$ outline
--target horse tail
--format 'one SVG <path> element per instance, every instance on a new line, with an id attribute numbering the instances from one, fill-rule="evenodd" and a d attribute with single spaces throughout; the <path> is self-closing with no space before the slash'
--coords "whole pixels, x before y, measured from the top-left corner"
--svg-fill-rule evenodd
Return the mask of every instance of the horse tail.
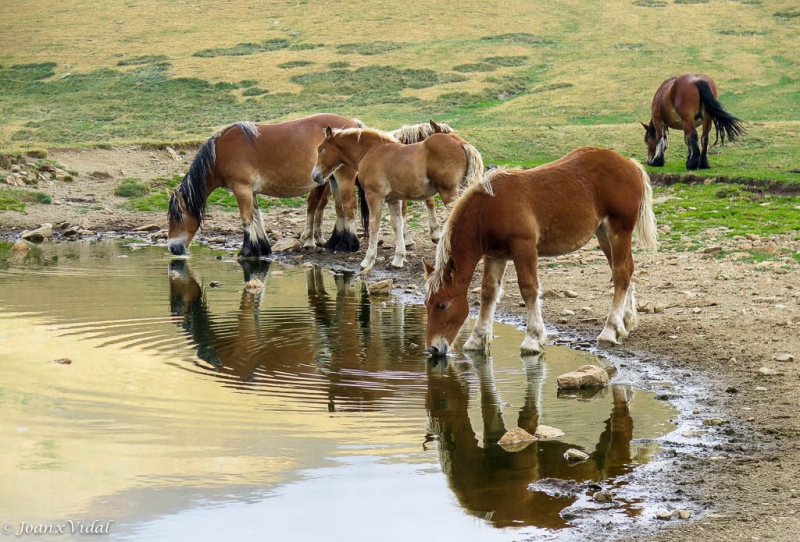
<path id="1" fill-rule="evenodd" d="M 650 250 L 657 251 L 658 247 L 656 222 L 656 218 L 653 209 L 653 194 L 649 176 L 645 169 L 638 161 L 631 159 L 631 161 L 638 171 L 641 181 L 643 189 L 643 194 L 640 205 L 637 222 L 634 231 L 637 237 L 639 245 Z"/>
<path id="2" fill-rule="evenodd" d="M 484 166 L 481 154 L 477 150 L 476 148 L 465 141 L 462 145 L 467 157 L 467 167 L 464 179 L 460 188 L 466 188 L 481 184 L 483 179 L 484 171 Z M 486 183 L 484 186 L 485 191 L 491 195 L 493 194 L 492 189 L 490 184 Z"/>
<path id="3" fill-rule="evenodd" d="M 251 144 L 259 135 L 257 127 L 253 122 L 241 121 L 230 125 L 215 133 L 201 146 L 181 183 L 177 188 L 183 199 L 188 213 L 197 219 L 200 224 L 203 222 L 206 208 L 207 198 L 210 192 L 207 188 L 211 179 L 216 162 L 216 141 L 231 129 L 237 127 L 241 130 Z M 172 197 L 169 204 L 169 217 L 178 222 L 183 222 L 183 212 L 177 199 Z"/>
<path id="4" fill-rule="evenodd" d="M 700 100 L 707 113 L 711 116 L 714 124 L 716 135 L 714 145 L 719 141 L 724 145 L 726 137 L 731 143 L 746 133 L 745 127 L 745 123 L 726 110 L 716 99 L 708 83 L 701 80 L 696 83 L 700 96 Z"/>

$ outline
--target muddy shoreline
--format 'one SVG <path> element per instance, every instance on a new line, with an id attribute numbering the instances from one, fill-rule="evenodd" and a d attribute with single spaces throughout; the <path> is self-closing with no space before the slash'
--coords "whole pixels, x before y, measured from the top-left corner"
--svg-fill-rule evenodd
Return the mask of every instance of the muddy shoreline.
<path id="1" fill-rule="evenodd" d="M 660 540 L 736 540 L 741 539 L 794 540 L 800 523 L 800 483 L 794 481 L 800 473 L 800 382 L 797 361 L 781 362 L 776 359 L 787 352 L 800 361 L 800 270 L 795 263 L 764 264 L 696 252 L 661 251 L 655 254 L 636 252 L 637 298 L 642 309 L 639 325 L 621 346 L 600 352 L 631 368 L 631 377 L 657 387 L 662 380 L 676 383 L 674 389 L 663 391 L 671 402 L 692 404 L 686 415 L 676 421 L 675 443 L 667 442 L 661 468 L 639 468 L 631 476 L 639 482 L 657 486 L 665 501 L 653 504 L 662 509 L 689 508 L 692 519 L 646 520 L 627 525 L 599 522 L 591 528 L 591 539 Z M 52 152 L 50 157 L 79 172 L 74 181 L 39 185 L 61 205 L 28 204 L 27 214 L 0 211 L 0 236 L 9 240 L 42 223 L 84 223 L 95 233 L 148 239 L 148 233 L 129 233 L 135 228 L 151 224 L 163 229 L 167 221 L 163 213 L 120 211 L 113 189 L 123 177 L 136 177 L 144 180 L 184 172 L 189 159 L 179 162 L 160 150 L 123 149 Z M 556 341 L 591 349 L 610 305 L 610 271 L 596 244 L 592 244 L 568 256 L 541 261 L 541 290 L 556 292 L 542 302 L 545 324 Z M 410 285 L 423 286 L 422 256 L 432 261 L 435 247 L 418 228 L 414 233 L 417 244 L 404 271 L 388 270 L 391 252 L 387 247 L 378 252 L 382 258 L 366 281 L 393 277 L 398 292 L 412 302 L 421 302 L 419 294 L 404 294 Z M 322 250 L 274 255 L 275 260 L 297 265 L 301 260 L 357 272 L 363 254 L 334 254 Z M 234 255 L 242 238 L 236 213 L 213 212 L 198 241 L 225 236 L 226 249 Z M 519 326 L 525 319 L 512 265 L 509 269 L 497 317 Z M 303 210 L 277 208 L 265 214 L 265 222 L 276 236 L 300 236 Z M 793 241 L 788 237 L 737 241 L 779 246 Z M 387 224 L 381 230 L 385 248 L 394 243 Z M 722 424 L 703 426 L 703 420 L 722 418 Z M 578 294 L 577 299 L 557 295 L 568 289 Z M 332 231 L 331 213 L 322 228 Z M 93 172 L 106 172 L 110 178 L 92 176 Z M 706 431 L 695 437 L 682 437 L 694 431 Z M 471 293 L 474 310 L 479 294 Z M 478 273 L 472 287 L 480 286 Z M 651 312 L 659 304 L 664 312 Z M 624 366 L 618 379 L 627 374 Z"/>

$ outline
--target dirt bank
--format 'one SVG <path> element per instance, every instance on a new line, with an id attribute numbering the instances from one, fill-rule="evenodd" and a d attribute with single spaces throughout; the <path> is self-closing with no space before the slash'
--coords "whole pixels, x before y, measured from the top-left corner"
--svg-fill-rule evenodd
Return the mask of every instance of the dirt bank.
<path id="1" fill-rule="evenodd" d="M 718 436 L 718 445 L 689 453 L 679 452 L 672 460 L 668 474 L 652 473 L 654 482 L 662 485 L 665 494 L 674 496 L 675 508 L 690 504 L 697 519 L 652 521 L 647 528 L 625 533 L 625 539 L 688 540 L 722 539 L 796 540 L 800 519 L 800 453 L 800 416 L 797 409 L 800 402 L 800 288 L 798 266 L 792 262 L 759 264 L 741 261 L 733 256 L 717 259 L 712 253 L 662 251 L 656 254 L 636 253 L 638 302 L 644 310 L 657 308 L 659 312 L 641 312 L 639 326 L 622 346 L 608 351 L 623 358 L 637 357 L 654 366 L 667 369 L 674 380 L 699 382 L 707 389 L 695 413 L 688 416 L 688 421 Z M 53 151 L 48 157 L 79 173 L 73 181 L 40 180 L 38 189 L 52 195 L 53 205 L 28 204 L 27 212 L 0 211 L 0 233 L 9 238 L 44 222 L 80 224 L 96 232 L 124 232 L 150 223 L 166 227 L 164 213 L 141 213 L 119 210 L 125 199 L 112 195 L 121 178 L 136 177 L 144 180 L 185 172 L 189 158 L 178 161 L 165 151 L 122 148 L 109 150 Z M 592 340 L 600 332 L 610 301 L 610 273 L 601 252 L 593 244 L 571 255 L 541 262 L 542 289 L 555 291 L 542 304 L 549 331 L 581 341 Z M 418 244 L 403 272 L 388 271 L 391 250 L 383 250 L 374 277 L 393 276 L 399 284 L 422 286 L 422 257 L 434 259 L 434 246 L 419 229 L 413 232 Z M 241 242 L 236 213 L 211 212 L 200 240 L 225 235 L 231 247 Z M 282 236 L 300 236 L 303 211 L 275 209 L 266 216 L 268 227 Z M 511 265 L 497 316 L 521 323 L 524 312 Z M 788 236 L 780 238 L 710 239 L 708 243 L 732 250 L 798 243 Z M 303 253 L 304 260 L 356 270 L 364 252 L 357 254 Z M 724 425 L 704 427 L 701 421 L 714 417 L 725 419 Z M 394 241 L 387 223 L 383 229 L 384 245 L 393 246 Z M 789 353 L 798 361 L 782 362 L 776 359 Z M 577 293 L 577 297 L 559 297 L 566 289 Z M 332 206 L 324 230 L 332 228 Z"/>

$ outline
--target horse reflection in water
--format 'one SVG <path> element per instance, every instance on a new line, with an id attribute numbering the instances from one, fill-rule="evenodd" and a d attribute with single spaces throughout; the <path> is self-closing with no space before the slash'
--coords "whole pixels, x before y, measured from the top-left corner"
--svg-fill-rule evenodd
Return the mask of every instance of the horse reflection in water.
<path id="1" fill-rule="evenodd" d="M 399 303 L 385 308 L 372 302 L 361 289 L 364 283 L 354 283 L 352 273 L 334 274 L 335 296 L 326 291 L 324 279 L 328 272 L 317 266 L 305 270 L 308 308 L 295 307 L 284 309 L 261 307 L 261 293 L 242 292 L 238 310 L 233 318 L 228 314 L 214 314 L 209 308 L 204 290 L 185 260 L 173 260 L 170 266 L 170 289 L 171 314 L 182 318 L 180 324 L 187 333 L 203 369 L 216 371 L 227 385 L 256 392 L 267 387 L 273 394 L 304 402 L 318 401 L 324 396 L 330 410 L 359 410 L 380 408 L 380 403 L 391 398 L 400 390 L 417 389 L 421 402 L 424 391 L 420 390 L 425 374 L 407 371 L 405 362 L 418 362 L 421 352 L 409 352 L 408 344 L 424 344 L 423 308 L 411 308 L 419 322 L 404 326 L 408 308 Z M 246 281 L 256 277 L 268 284 L 269 260 L 239 261 Z"/>
<path id="2" fill-rule="evenodd" d="M 475 371 L 465 370 L 466 365 L 432 366 L 428 370 L 429 382 L 426 404 L 429 416 L 431 438 L 438 440 L 439 458 L 451 489 L 464 509 L 498 527 L 517 527 L 528 525 L 552 529 L 567 526 L 559 512 L 573 501 L 573 497 L 551 497 L 542 492 L 529 490 L 529 483 L 548 478 L 581 482 L 606 480 L 627 472 L 631 463 L 631 443 L 633 428 L 628 399 L 629 389 L 618 385 L 612 386 L 613 407 L 589 461 L 571 465 L 562 455 L 571 445 L 561 440 L 537 440 L 518 452 L 508 452 L 497 443 L 507 430 L 494 380 L 491 358 L 475 358 L 474 363 Z M 527 378 L 524 404 L 519 411 L 518 426 L 533 434 L 539 422 L 538 399 L 544 376 L 543 361 L 538 356 L 525 358 Z M 479 442 L 468 415 L 471 388 L 479 386 L 484 441 Z"/>

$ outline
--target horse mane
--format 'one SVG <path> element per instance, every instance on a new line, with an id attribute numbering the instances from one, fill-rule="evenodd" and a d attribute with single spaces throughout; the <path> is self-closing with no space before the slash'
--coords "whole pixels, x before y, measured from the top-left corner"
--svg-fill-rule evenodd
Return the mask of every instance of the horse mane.
<path id="1" fill-rule="evenodd" d="M 365 135 L 377 138 L 382 142 L 387 142 L 400 143 L 400 141 L 390 133 L 370 128 L 366 127 L 362 128 L 333 129 L 333 137 L 356 135 L 356 142 L 360 142 L 362 136 Z"/>
<path id="2" fill-rule="evenodd" d="M 426 278 L 426 288 L 427 292 L 435 291 L 441 288 L 443 284 L 446 264 L 451 255 L 451 241 L 453 225 L 458 223 L 471 199 L 478 194 L 493 196 L 492 181 L 497 177 L 506 175 L 517 170 L 512 170 L 504 168 L 494 168 L 485 173 L 481 181 L 468 187 L 456 201 L 443 227 L 442 234 L 436 248 L 434 271 Z"/>
<path id="3" fill-rule="evenodd" d="M 249 121 L 242 121 L 232 124 L 213 134 L 202 146 L 198 151 L 187 173 L 176 190 L 182 197 L 188 214 L 197 218 L 200 224 L 203 222 L 206 208 L 207 198 L 206 184 L 209 176 L 216 162 L 215 142 L 232 128 L 239 128 L 251 144 L 260 134 L 256 124 Z M 168 214 L 169 219 L 179 223 L 183 222 L 184 213 L 174 193 L 170 198 Z"/>
<path id="4" fill-rule="evenodd" d="M 404 144 L 411 144 L 419 142 L 436 133 L 429 122 L 412 125 L 404 125 L 400 128 L 389 133 Z M 453 129 L 445 123 L 438 123 L 442 129 L 441 133 L 450 134 L 454 133 Z"/>

